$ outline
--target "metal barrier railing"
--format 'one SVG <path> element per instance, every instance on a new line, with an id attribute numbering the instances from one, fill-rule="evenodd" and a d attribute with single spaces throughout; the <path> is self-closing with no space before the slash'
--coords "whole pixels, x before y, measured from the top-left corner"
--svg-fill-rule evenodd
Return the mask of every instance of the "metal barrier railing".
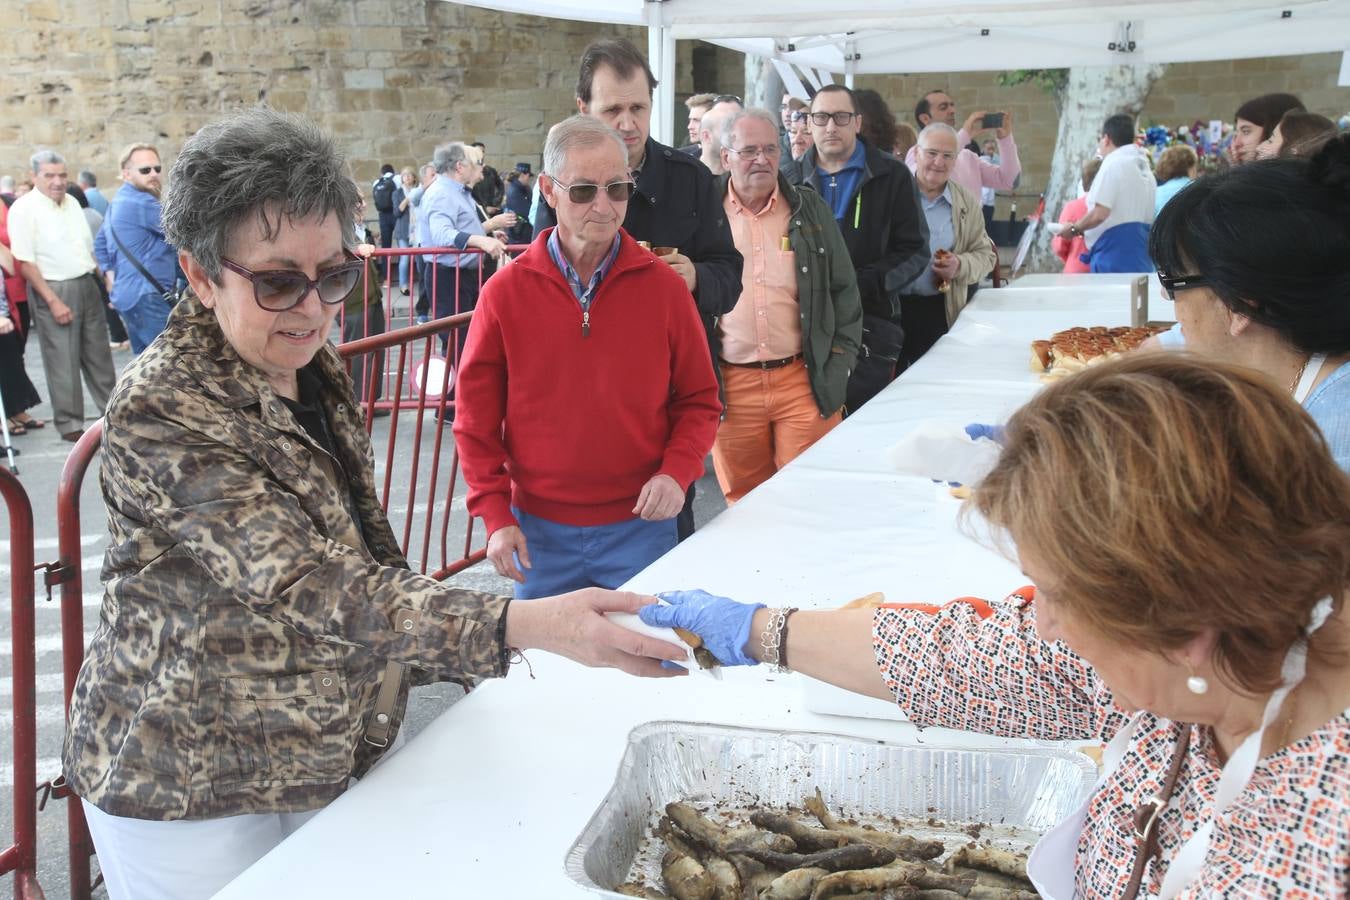
<path id="1" fill-rule="evenodd" d="M 375 250 L 369 259 L 360 283 L 361 311 L 343 309 L 338 320 L 344 342 L 359 341 L 385 333 L 417 326 L 422 301 L 426 300 L 425 317 L 428 321 L 462 314 L 472 310 L 474 301 L 464 295 L 456 270 L 445 264 L 446 259 L 461 259 L 474 274 L 467 281 L 480 291 L 493 263 L 481 250 L 449 248 L 392 248 Z M 375 395 L 376 409 L 391 410 L 395 399 L 400 398 L 405 406 L 417 402 L 418 386 L 414 379 L 404 378 L 401 391 L 395 387 L 395 375 L 399 370 L 386 370 L 378 356 L 372 360 L 379 375 Z M 430 344 L 411 348 L 405 373 L 420 372 L 428 359 L 443 358 L 452 368 L 457 367 L 462 345 L 461 339 L 440 345 L 439 352 L 433 352 Z M 398 291 L 394 276 L 398 260 L 410 258 L 410 293 L 406 298 Z M 509 245 L 506 252 L 513 256 L 524 251 L 528 245 Z M 438 310 L 435 296 L 440 293 L 442 309 Z M 371 319 L 371 306 L 382 306 Z M 353 374 L 365 376 L 359 365 Z"/>
<path id="2" fill-rule="evenodd" d="M 10 548 L 11 663 L 13 715 L 13 843 L 0 851 L 0 875 L 14 872 L 14 896 L 20 900 L 42 900 L 43 895 L 36 876 L 37 844 L 37 798 L 32 786 L 36 783 L 36 734 L 34 542 L 32 505 L 19 479 L 9 471 L 0 468 L 0 487 L 8 512 Z"/>
<path id="3" fill-rule="evenodd" d="M 447 424 L 453 413 L 453 367 L 441 366 L 431 378 L 424 367 L 420 381 L 414 377 L 414 363 L 436 356 L 432 344 L 467 327 L 472 313 L 465 313 L 344 343 L 337 348 L 350 369 L 360 369 L 366 374 L 358 388 L 364 398 L 367 432 L 375 441 L 378 410 L 389 409 L 384 462 L 376 467 L 381 501 L 397 535 L 409 564 L 434 578 L 444 579 L 484 559 L 485 547 L 473 549 L 474 525 L 458 498 L 458 460 Z M 80 520 L 80 491 L 86 473 L 100 446 L 102 420 L 89 428 L 74 446 L 62 471 L 57 498 L 59 561 L 47 565 L 47 587 L 60 586 L 64 688 L 67 717 L 76 677 L 84 658 Z M 72 900 L 88 900 L 98 883 L 91 880 L 90 859 L 94 852 L 81 807 L 59 776 L 38 789 L 50 798 L 67 798 L 70 892 Z M 32 626 L 32 532 L 30 511 L 26 544 L 29 564 L 24 568 L 14 556 L 16 613 L 22 605 L 28 613 L 28 685 L 33 683 Z M 22 777 L 16 765 L 16 801 L 20 792 L 33 801 L 32 790 L 18 786 L 35 784 L 36 747 L 32 725 L 25 746 L 30 747 L 28 777 Z M 462 551 L 456 557 L 451 550 L 451 537 L 463 517 Z M 377 375 L 375 362 L 380 355 L 398 360 L 392 371 Z M 27 571 L 30 602 L 21 605 L 18 579 L 21 571 Z M 31 871 L 36 843 L 16 852 Z M 392 389 L 382 400 L 374 396 L 377 383 L 386 376 Z M 405 470 L 400 456 L 409 450 L 399 437 L 411 429 L 411 454 Z M 26 691 L 29 722 L 33 721 L 33 691 Z M 0 471 L 0 486 L 8 492 L 9 473 Z M 40 893 L 16 896 L 42 900 Z M 407 473 L 402 483 L 395 477 L 401 469 Z M 20 544 L 12 525 L 12 546 Z M 20 695 L 16 671 L 16 711 Z M 16 488 L 26 504 L 27 498 L 21 486 Z M 417 389 L 404 389 L 417 380 Z M 431 447 L 423 446 L 429 434 Z M 19 806 L 16 802 L 16 835 Z M 20 657 L 16 646 L 16 668 Z"/>

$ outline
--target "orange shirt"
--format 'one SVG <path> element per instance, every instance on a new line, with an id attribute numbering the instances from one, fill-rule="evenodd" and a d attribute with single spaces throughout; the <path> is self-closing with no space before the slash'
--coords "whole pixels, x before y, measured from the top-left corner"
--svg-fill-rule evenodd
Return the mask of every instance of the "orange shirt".
<path id="1" fill-rule="evenodd" d="M 794 252 L 783 249 L 791 212 L 776 187 L 767 205 L 757 215 L 742 205 L 732 186 L 728 184 L 724 205 L 736 248 L 744 259 L 741 296 L 733 310 L 720 318 L 718 328 L 722 344 L 722 359 L 735 364 L 786 358 L 802 352 L 801 313 L 797 298 L 796 266 Z"/>

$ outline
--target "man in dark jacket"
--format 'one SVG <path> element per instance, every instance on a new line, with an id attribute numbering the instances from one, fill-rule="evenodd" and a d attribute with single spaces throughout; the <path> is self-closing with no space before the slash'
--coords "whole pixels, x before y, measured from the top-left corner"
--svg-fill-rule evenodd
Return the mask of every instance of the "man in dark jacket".
<path id="1" fill-rule="evenodd" d="M 827 85 L 814 95 L 809 116 L 814 145 L 797 161 L 785 161 L 781 169 L 790 182 L 811 186 L 822 196 L 838 223 L 855 268 L 864 314 L 864 349 L 850 382 L 848 405 L 851 412 L 877 392 L 889 379 L 885 371 L 878 376 L 878 367 L 892 371 L 900 350 L 893 335 L 900 320 L 899 290 L 924 272 L 929 262 L 928 231 L 913 177 L 903 163 L 858 138 L 861 121 L 851 90 L 841 85 Z"/>
<path id="2" fill-rule="evenodd" d="M 602 120 L 621 133 L 637 188 L 629 204 L 622 228 L 636 240 L 678 251 L 662 258 L 683 278 L 694 299 L 709 340 L 711 357 L 716 360 L 714 321 L 734 308 L 741 291 L 742 259 L 734 244 L 711 172 L 696 159 L 649 138 L 653 91 L 657 82 L 646 61 L 630 42 L 620 39 L 594 42 L 583 51 L 576 93 L 579 112 Z M 693 532 L 692 502 L 694 491 L 692 484 L 678 522 L 680 540 Z M 535 236 L 556 223 L 551 208 L 541 203 L 534 224 Z"/>

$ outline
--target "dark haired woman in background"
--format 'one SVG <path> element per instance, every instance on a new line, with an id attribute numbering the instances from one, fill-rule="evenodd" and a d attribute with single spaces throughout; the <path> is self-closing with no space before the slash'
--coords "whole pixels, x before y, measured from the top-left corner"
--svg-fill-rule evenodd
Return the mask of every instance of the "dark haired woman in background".
<path id="1" fill-rule="evenodd" d="M 854 98 L 861 117 L 860 135 L 867 144 L 883 152 L 890 153 L 896 144 L 897 137 L 896 120 L 885 101 L 877 91 L 869 89 L 854 90 Z"/>
<path id="2" fill-rule="evenodd" d="M 1269 137 L 1284 114 L 1289 110 L 1303 108 L 1302 102 L 1296 96 L 1285 93 L 1273 93 L 1254 98 L 1243 103 L 1236 112 L 1233 138 L 1229 148 L 1229 161 L 1234 165 L 1241 165 L 1258 159 L 1257 147 Z"/>
<path id="3" fill-rule="evenodd" d="M 1151 230 L 1149 250 L 1166 290 L 1176 302 L 1176 313 L 1188 350 L 1262 371 L 1292 395 L 1320 426 L 1338 464 L 1350 472 L 1350 134 L 1329 142 L 1311 161 L 1293 159 L 1271 160 L 1203 178 L 1179 193 L 1161 212 Z"/>

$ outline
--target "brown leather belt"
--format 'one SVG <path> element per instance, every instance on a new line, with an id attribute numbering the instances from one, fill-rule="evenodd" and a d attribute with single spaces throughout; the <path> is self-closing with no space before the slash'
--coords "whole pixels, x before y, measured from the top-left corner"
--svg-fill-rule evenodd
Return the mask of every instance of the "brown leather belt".
<path id="1" fill-rule="evenodd" d="M 803 354 L 799 353 L 789 357 L 775 360 L 759 361 L 748 363 L 733 363 L 725 360 L 721 360 L 722 363 L 729 366 L 765 370 L 771 370 L 781 368 L 803 359 Z"/>

